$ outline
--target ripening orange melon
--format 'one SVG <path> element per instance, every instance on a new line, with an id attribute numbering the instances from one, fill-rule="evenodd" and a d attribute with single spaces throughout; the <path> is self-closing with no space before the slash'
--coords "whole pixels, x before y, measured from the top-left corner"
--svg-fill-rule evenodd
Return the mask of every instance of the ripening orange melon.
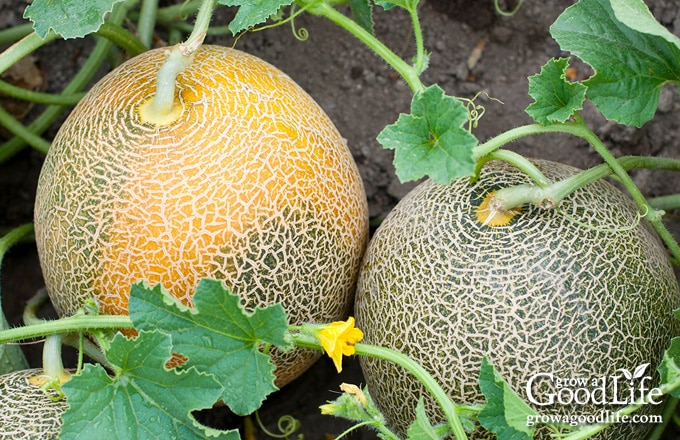
<path id="1" fill-rule="evenodd" d="M 281 302 L 292 324 L 306 322 L 327 322 L 344 318 L 350 306 L 358 268 L 367 238 L 367 201 L 360 176 L 347 145 L 325 112 L 288 76 L 262 60 L 234 49 L 207 45 L 197 50 L 194 61 L 177 76 L 178 119 L 159 126 L 144 120 L 139 109 L 155 92 L 156 76 L 166 57 L 164 49 L 150 50 L 121 65 L 93 87 L 61 127 L 46 158 L 39 181 L 35 209 L 35 229 L 41 264 L 50 297 L 60 315 L 71 315 L 79 309 L 86 298 L 94 296 L 103 314 L 126 314 L 130 284 L 140 280 L 161 284 L 173 295 L 189 306 L 194 288 L 202 277 L 219 278 L 241 297 L 247 308 Z M 297 350 L 288 355 L 275 354 L 277 384 L 285 384 L 307 368 L 319 355 L 309 351 Z"/>

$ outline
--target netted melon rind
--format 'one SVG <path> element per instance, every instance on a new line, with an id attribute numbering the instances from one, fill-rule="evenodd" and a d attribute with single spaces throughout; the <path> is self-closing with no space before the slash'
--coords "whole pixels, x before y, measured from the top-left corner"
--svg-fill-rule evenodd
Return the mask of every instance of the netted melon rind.
<path id="1" fill-rule="evenodd" d="M 197 50 L 193 63 L 178 75 L 178 92 L 184 113 L 179 120 L 165 127 L 142 122 L 137 108 L 155 92 L 156 73 L 165 59 L 164 49 L 151 50 L 123 64 L 97 83 L 69 116 L 58 133 L 45 160 L 38 186 L 35 210 L 36 240 L 46 285 L 55 308 L 62 316 L 74 314 L 88 297 L 95 296 L 104 314 L 126 314 L 130 284 L 145 279 L 151 286 L 161 282 L 170 293 L 187 304 L 201 277 L 223 279 L 228 287 L 241 296 L 248 309 L 281 302 L 292 324 L 335 321 L 348 315 L 368 231 L 367 202 L 360 175 L 345 141 L 322 109 L 284 73 L 256 57 L 229 48 L 206 45 Z M 302 349 L 277 358 L 279 385 L 289 381 L 312 363 L 319 355 Z"/>
<path id="2" fill-rule="evenodd" d="M 477 382 L 482 357 L 485 352 L 501 374 L 525 400 L 524 387 L 530 375 L 551 371 L 559 377 L 605 376 L 651 362 L 649 373 L 657 380 L 654 369 L 672 337 L 680 334 L 680 325 L 671 312 L 680 305 L 678 285 L 663 246 L 627 196 L 605 182 L 597 182 L 569 196 L 556 211 L 527 208 L 506 226 L 490 228 L 476 221 L 475 208 L 489 191 L 529 181 L 523 174 L 508 165 L 492 161 L 483 170 L 479 181 L 471 185 L 464 178 L 445 187 L 428 180 L 416 188 L 396 206 L 372 238 L 360 272 L 355 309 L 357 324 L 365 333 L 365 341 L 401 350 L 422 363 L 445 388 L 456 403 L 475 404 L 484 401 Z M 369 390 L 394 427 L 403 432 L 414 419 L 414 406 L 425 391 L 412 377 L 390 364 L 363 357 L 361 361 Z M 620 424 L 598 438 L 638 440 L 651 425 Z M 537 161 L 539 168 L 553 180 L 573 174 L 576 169 L 551 162 Z M 430 398 L 426 400 L 430 415 L 441 421 Z M 650 405 L 645 410 L 658 412 L 661 408 Z M 478 432 L 473 438 L 489 438 Z M 570 411 L 552 407 L 551 411 Z M 606 408 L 588 408 L 595 412 Z"/>
<path id="3" fill-rule="evenodd" d="M 65 399 L 53 400 L 41 387 L 29 383 L 29 378 L 43 374 L 42 369 L 30 369 L 10 373 L 0 376 L 0 437 L 16 440 L 58 440 L 62 422 L 61 417 L 68 406 Z"/>

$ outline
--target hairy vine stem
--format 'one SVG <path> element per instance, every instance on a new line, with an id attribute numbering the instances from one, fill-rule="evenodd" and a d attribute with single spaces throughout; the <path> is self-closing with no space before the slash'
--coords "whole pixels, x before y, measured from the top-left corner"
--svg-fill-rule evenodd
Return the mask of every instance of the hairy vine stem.
<path id="1" fill-rule="evenodd" d="M 340 27 L 348 31 L 371 49 L 394 69 L 406 82 L 414 93 L 424 90 L 425 87 L 420 79 L 420 71 L 407 63 L 373 35 L 351 19 L 339 12 L 330 5 L 323 1 L 315 1 L 308 11 L 315 15 L 323 16 Z M 416 41 L 422 41 L 422 36 L 418 36 Z"/>
<path id="2" fill-rule="evenodd" d="M 526 174 L 540 187 L 544 187 L 551 184 L 550 180 L 530 161 L 523 156 L 510 150 L 499 149 L 479 159 L 475 163 L 475 168 L 473 181 L 476 180 L 484 164 L 492 160 L 501 160 L 511 164 L 523 171 Z"/>
<path id="3" fill-rule="evenodd" d="M 133 34 L 120 26 L 109 22 L 104 22 L 96 33 L 96 35 L 103 37 L 107 39 L 120 47 L 132 56 L 135 56 L 142 53 L 147 50 L 147 46 Z"/>
<path id="4" fill-rule="evenodd" d="M 41 153 L 46 154 L 50 147 L 51 143 L 22 124 L 11 115 L 4 108 L 0 107 L 0 125 L 5 127 L 13 134 L 28 144 Z"/>
<path id="5" fill-rule="evenodd" d="M 112 329 L 133 328 L 132 322 L 128 316 L 116 315 L 91 315 L 77 314 L 72 316 L 55 320 L 47 321 L 28 326 L 13 328 L 0 331 L 0 344 L 11 342 L 19 341 L 56 334 L 75 332 L 86 332 L 95 329 Z"/>
<path id="6" fill-rule="evenodd" d="M 4 51 L 0 56 L 0 74 L 4 72 L 24 57 L 51 41 L 58 39 L 59 35 L 51 31 L 47 34 L 45 38 L 42 38 L 34 32 L 27 35 Z"/>
<path id="7" fill-rule="evenodd" d="M 84 96 L 86 92 L 79 92 L 68 94 L 58 94 L 39 92 L 16 86 L 4 81 L 0 80 L 0 92 L 11 97 L 22 100 L 39 104 L 54 105 L 69 106 L 76 105 Z"/>
<path id="8" fill-rule="evenodd" d="M 142 0 L 140 11 L 140 16 L 137 22 L 137 32 L 143 45 L 150 49 L 152 43 L 154 30 L 156 23 L 156 18 L 158 11 L 158 0 Z"/>
<path id="9" fill-rule="evenodd" d="M 19 25 L 0 30 L 0 46 L 4 46 L 12 44 L 21 39 L 25 37 L 33 32 L 33 26 L 30 22 L 25 24 Z"/>
<path id="10" fill-rule="evenodd" d="M 383 347 L 362 343 L 356 343 L 354 346 L 356 354 L 384 360 L 391 362 L 402 367 L 417 378 L 433 396 L 439 405 L 456 440 L 465 440 L 468 438 L 458 414 L 458 406 L 452 402 L 445 390 L 439 384 L 420 364 L 406 355 L 395 350 Z M 303 333 L 292 334 L 295 345 L 299 347 L 323 350 L 323 348 L 317 340 L 311 336 Z"/>

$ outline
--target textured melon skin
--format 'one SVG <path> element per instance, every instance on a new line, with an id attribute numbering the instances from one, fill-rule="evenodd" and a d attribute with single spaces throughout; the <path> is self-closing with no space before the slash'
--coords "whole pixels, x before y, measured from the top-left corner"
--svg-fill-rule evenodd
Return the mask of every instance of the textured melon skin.
<path id="1" fill-rule="evenodd" d="M 241 295 L 248 309 L 280 302 L 294 324 L 340 320 L 348 313 L 368 232 L 367 203 L 360 175 L 346 143 L 323 110 L 289 77 L 264 61 L 239 51 L 217 46 L 203 46 L 197 51 L 193 63 L 178 75 L 178 92 L 184 112 L 176 122 L 158 127 L 141 120 L 137 108 L 154 94 L 156 75 L 166 56 L 163 49 L 149 51 L 123 64 L 96 84 L 63 124 L 46 158 L 39 181 L 35 209 L 35 231 L 41 265 L 52 302 L 61 316 L 74 314 L 86 298 L 94 295 L 103 314 L 126 314 L 129 285 L 140 280 L 161 284 L 186 305 L 200 278 L 210 277 L 224 280 L 232 291 Z M 276 354 L 278 385 L 284 385 L 305 370 L 319 354 L 298 349 L 289 355 Z"/>
<path id="2" fill-rule="evenodd" d="M 13 372 L 0 376 L 0 437 L 16 440 L 58 440 L 62 422 L 61 416 L 68 407 L 65 399 L 53 400 L 38 386 L 29 383 L 31 377 L 43 374 L 42 369 L 32 369 Z"/>
<path id="3" fill-rule="evenodd" d="M 638 222 L 637 208 L 624 194 L 605 182 L 597 182 L 569 196 L 557 211 L 526 208 L 506 226 L 488 227 L 479 223 L 474 210 L 489 191 L 529 180 L 507 164 L 492 162 L 484 166 L 480 180 L 471 186 L 465 179 L 444 187 L 427 180 L 410 192 L 386 218 L 370 242 L 360 271 L 355 308 L 356 325 L 364 331 L 365 341 L 397 349 L 416 359 L 442 384 L 455 402 L 473 404 L 485 402 L 477 383 L 483 353 L 487 354 L 506 381 L 526 400 L 525 386 L 530 376 L 542 372 L 565 378 L 622 375 L 615 370 L 651 363 L 646 373 L 657 379 L 655 369 L 672 337 L 680 334 L 680 325 L 671 312 L 680 305 L 680 291 L 664 249 L 646 221 L 631 229 Z M 360 361 L 370 392 L 393 427 L 403 434 L 414 418 L 414 407 L 424 390 L 413 378 L 395 365 L 363 357 Z M 641 440 L 652 425 L 621 424 L 605 430 L 599 438 Z M 540 169 L 552 180 L 575 173 L 573 167 L 537 160 Z M 558 406 L 535 408 L 541 413 L 598 414 L 603 406 L 578 408 Z M 429 396 L 426 404 L 434 421 L 443 421 Z M 496 438 L 478 429 L 472 438 Z M 648 405 L 644 410 L 661 412 L 661 406 Z M 539 430 L 539 438 L 548 438 L 546 432 Z"/>

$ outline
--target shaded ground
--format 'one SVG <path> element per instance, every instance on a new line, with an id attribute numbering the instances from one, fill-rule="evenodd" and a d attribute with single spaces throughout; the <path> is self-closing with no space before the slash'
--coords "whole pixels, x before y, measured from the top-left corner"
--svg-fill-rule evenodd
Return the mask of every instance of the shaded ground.
<path id="1" fill-rule="evenodd" d="M 305 42 L 298 41 L 288 26 L 245 35 L 237 42 L 236 47 L 261 57 L 288 73 L 319 102 L 348 140 L 364 180 L 372 217 L 384 216 L 414 184 L 397 182 L 391 163 L 392 153 L 382 149 L 374 139 L 380 130 L 397 119 L 399 113 L 408 110 L 411 96 L 408 87 L 380 60 L 343 31 L 320 19 L 305 15 L 295 21 L 296 28 L 306 28 L 310 36 Z M 502 17 L 495 13 L 492 0 L 428 0 L 423 2 L 421 14 L 427 48 L 432 52 L 430 66 L 424 75 L 426 83 L 438 82 L 449 94 L 470 98 L 482 91 L 478 101 L 486 106 L 486 114 L 475 133 L 481 141 L 531 120 L 523 111 L 531 101 L 527 93 L 527 76 L 537 73 L 548 58 L 563 55 L 548 33 L 548 27 L 571 1 L 526 1 L 514 17 Z M 335 397 L 341 382 L 362 383 L 361 374 L 356 362 L 348 362 L 342 375 L 336 374 L 331 363 L 324 358 L 298 380 L 270 398 L 261 412 L 261 417 L 271 431 L 281 415 L 290 414 L 302 421 L 305 439 L 330 439 L 347 428 L 348 424 L 318 414 L 318 406 Z M 680 102 L 676 90 L 668 88 L 663 91 L 660 109 L 655 120 L 638 130 L 621 127 L 604 120 L 591 109 L 585 109 L 584 114 L 595 130 L 618 154 L 646 154 L 680 157 Z M 42 160 L 40 153 L 26 150 L 0 167 L 0 226 L 9 227 L 31 221 L 34 190 Z M 24 301 L 43 285 L 33 244 L 26 244 L 12 250 L 2 270 L 3 305 L 11 322 L 18 325 Z M 512 148 L 526 155 L 560 161 L 585 168 L 599 162 L 598 156 L 580 140 L 563 136 L 540 136 L 514 144 Z M 46 75 L 46 90 L 58 91 L 84 60 L 92 42 L 91 40 L 54 44 L 38 52 L 39 66 Z M 386 13 L 376 7 L 376 33 L 399 54 L 410 56 L 413 44 L 408 17 L 397 9 Z M 637 172 L 634 177 L 645 193 L 652 196 L 680 191 L 680 178 L 662 173 Z M 675 1 L 647 2 L 660 21 L 676 34 L 680 34 L 680 5 Z M 9 0 L 0 0 L 0 28 L 18 24 L 23 8 Z M 207 421 L 218 427 L 242 426 L 243 420 L 228 415 L 223 409 L 201 415 Z M 366 430 L 359 430 L 348 438 L 371 439 L 376 437 Z M 232 38 L 219 37 L 210 41 L 232 46 Z M 39 363 L 39 351 L 27 349 L 33 363 Z M 590 73 L 585 66 L 575 63 L 580 76 L 586 76 Z M 509 9 L 514 5 L 499 2 Z"/>

